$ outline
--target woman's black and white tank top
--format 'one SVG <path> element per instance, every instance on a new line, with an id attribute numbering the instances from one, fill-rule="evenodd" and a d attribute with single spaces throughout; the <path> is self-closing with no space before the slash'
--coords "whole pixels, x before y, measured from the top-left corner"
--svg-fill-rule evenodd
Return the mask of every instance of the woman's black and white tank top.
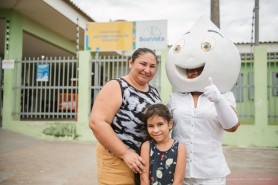
<path id="1" fill-rule="evenodd" d="M 162 103 L 158 92 L 153 86 L 149 85 L 149 92 L 144 92 L 137 90 L 126 81 L 122 78 L 115 79 L 119 82 L 122 92 L 122 104 L 119 109 L 115 116 L 111 125 L 113 129 L 119 138 L 132 150 L 137 151 L 143 141 L 147 135 L 146 125 L 142 122 L 142 116 L 145 109 L 149 105 L 157 103 Z"/>

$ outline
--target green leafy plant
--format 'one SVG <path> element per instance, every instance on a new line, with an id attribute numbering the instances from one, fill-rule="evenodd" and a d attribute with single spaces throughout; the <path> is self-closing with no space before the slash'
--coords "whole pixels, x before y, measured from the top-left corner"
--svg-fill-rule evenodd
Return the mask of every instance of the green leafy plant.
<path id="1" fill-rule="evenodd" d="M 74 123 L 56 123 L 44 129 L 43 132 L 46 135 L 51 135 L 55 137 L 73 137 L 75 140 L 78 136 L 76 129 L 76 124 Z"/>

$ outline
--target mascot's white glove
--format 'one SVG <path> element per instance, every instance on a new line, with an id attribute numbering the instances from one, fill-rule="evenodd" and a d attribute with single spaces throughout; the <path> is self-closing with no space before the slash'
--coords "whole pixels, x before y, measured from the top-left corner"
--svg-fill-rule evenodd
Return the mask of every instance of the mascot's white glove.
<path id="1" fill-rule="evenodd" d="M 204 92 L 204 94 L 210 101 L 215 103 L 215 107 L 219 118 L 220 123 L 224 129 L 228 129 L 233 127 L 234 126 L 238 123 L 238 118 L 235 112 L 232 108 L 224 98 L 221 94 L 217 87 L 212 83 L 212 79 L 210 76 L 208 80 L 209 82 L 209 86 L 205 87 Z"/>

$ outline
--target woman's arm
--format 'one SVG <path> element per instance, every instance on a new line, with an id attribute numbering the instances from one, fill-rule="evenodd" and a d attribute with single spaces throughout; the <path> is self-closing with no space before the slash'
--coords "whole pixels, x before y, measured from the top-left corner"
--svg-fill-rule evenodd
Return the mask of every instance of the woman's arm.
<path id="1" fill-rule="evenodd" d="M 178 149 L 178 153 L 177 162 L 174 175 L 174 181 L 172 185 L 182 185 L 184 180 L 184 178 L 186 167 L 186 149 L 184 145 L 180 143 L 179 144 Z"/>
<path id="2" fill-rule="evenodd" d="M 144 168 L 144 161 L 135 151 L 129 150 L 127 146 L 120 140 L 112 129 L 111 124 L 115 115 L 119 109 L 122 103 L 122 98 L 121 89 L 119 84 L 116 80 L 112 80 L 105 85 L 101 90 L 97 96 L 93 105 L 90 117 L 90 121 L 89 125 L 98 141 L 108 150 L 118 157 L 124 160 L 124 161 L 128 166 L 131 169 L 135 172 L 139 172 L 139 173 L 143 172 Z"/>
<path id="3" fill-rule="evenodd" d="M 141 185 L 148 185 L 150 184 L 149 179 L 149 161 L 150 153 L 149 155 L 150 149 L 150 145 L 149 141 L 147 141 L 143 143 L 141 149 L 140 154 L 142 158 L 146 161 L 145 172 L 141 173 L 140 177 Z"/>
<path id="4" fill-rule="evenodd" d="M 228 129 L 224 129 L 225 131 L 230 132 L 235 132 L 240 125 L 240 121 L 238 118 L 238 121 L 236 125 Z M 234 111 L 236 113 L 235 107 L 234 109 L 231 105 L 231 107 Z"/>
<path id="5" fill-rule="evenodd" d="M 91 113 L 90 117 L 90 121 L 89 125 L 98 141 L 107 149 L 114 154 L 119 157 L 124 154 L 127 149 L 128 149 L 120 139 L 116 135 L 112 128 L 110 126 L 114 117 L 120 106 L 122 101 L 121 94 L 121 90 L 119 85 L 117 81 L 114 80 L 107 83 L 101 90 L 98 94 L 94 102 Z M 111 96 L 111 92 L 113 92 L 113 99 Z"/>

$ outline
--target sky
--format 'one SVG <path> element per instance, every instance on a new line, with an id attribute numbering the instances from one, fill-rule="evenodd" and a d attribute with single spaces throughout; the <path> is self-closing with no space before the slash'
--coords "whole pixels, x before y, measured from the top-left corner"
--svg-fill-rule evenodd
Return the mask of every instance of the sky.
<path id="1" fill-rule="evenodd" d="M 194 23 L 200 16 L 204 15 L 210 18 L 210 0 L 70 0 L 93 19 L 97 22 L 106 22 L 119 20 L 132 21 L 167 20 L 167 42 L 170 46 L 174 43 L 185 33 L 192 27 Z M 254 25 L 253 28 L 253 38 L 252 35 L 252 21 L 254 16 L 253 11 L 255 4 L 255 0 L 219 0 L 220 4 L 220 28 L 224 34 L 230 38 L 234 43 L 249 43 L 254 40 Z M 259 42 L 278 41 L 278 13 L 277 9 L 278 5 L 278 0 L 259 0 L 260 5 L 259 8 Z"/>

